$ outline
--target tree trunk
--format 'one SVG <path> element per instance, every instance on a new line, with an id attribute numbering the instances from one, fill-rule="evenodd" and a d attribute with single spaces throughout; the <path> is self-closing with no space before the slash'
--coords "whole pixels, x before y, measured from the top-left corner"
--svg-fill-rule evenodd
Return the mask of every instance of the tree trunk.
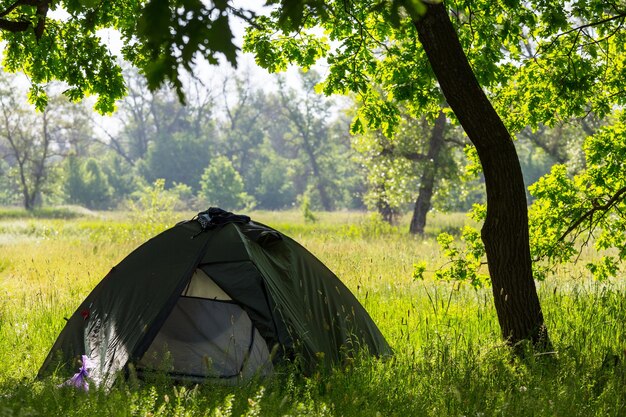
<path id="1" fill-rule="evenodd" d="M 31 200 L 28 183 L 26 177 L 24 164 L 18 160 L 18 164 L 20 177 L 20 181 L 22 190 L 23 205 L 26 210 L 30 211 L 34 209 L 34 205 Z"/>
<path id="2" fill-rule="evenodd" d="M 431 207 L 431 203 L 436 175 L 438 166 L 438 158 L 443 145 L 444 134 L 446 119 L 445 113 L 441 110 L 432 128 L 426 160 L 426 165 L 422 173 L 418 195 L 414 208 L 409 231 L 412 234 L 417 234 L 423 237 L 425 227 L 427 214 Z"/>
<path id="3" fill-rule="evenodd" d="M 397 213 L 390 205 L 381 195 L 385 195 L 385 183 L 376 186 L 376 192 L 378 196 L 376 203 L 376 208 L 378 213 L 380 214 L 383 221 L 391 225 L 394 224 Z"/>
<path id="4" fill-rule="evenodd" d="M 48 158 L 48 153 L 50 149 L 50 144 L 51 140 L 48 128 L 48 109 L 45 109 L 42 113 L 42 153 L 34 158 L 33 162 L 34 166 L 33 181 L 33 185 L 31 191 L 31 207 L 35 208 L 38 204 L 38 198 L 40 198 L 41 190 L 46 174 L 46 162 Z"/>
<path id="5" fill-rule="evenodd" d="M 320 200 L 322 207 L 325 211 L 331 211 L 333 207 L 331 200 L 328 195 L 325 184 L 325 180 L 322 176 L 313 147 L 309 143 L 308 135 L 303 132 L 302 134 L 304 149 L 309 159 L 311 166 L 312 172 L 317 189 L 319 194 Z"/>
<path id="6" fill-rule="evenodd" d="M 529 340 L 539 347 L 549 347 L 549 341 L 532 273 L 529 244 L 527 201 L 520 163 L 510 135 L 476 79 L 443 4 L 424 3 L 427 7 L 426 14 L 419 20 L 414 22 L 418 35 L 448 103 L 460 122 L 469 138 L 476 147 L 482 166 L 486 184 L 487 200 L 487 216 L 481 232 L 486 251 L 489 270 L 493 287 L 494 300 L 502 335 L 508 343 L 514 346 L 520 341 Z"/>

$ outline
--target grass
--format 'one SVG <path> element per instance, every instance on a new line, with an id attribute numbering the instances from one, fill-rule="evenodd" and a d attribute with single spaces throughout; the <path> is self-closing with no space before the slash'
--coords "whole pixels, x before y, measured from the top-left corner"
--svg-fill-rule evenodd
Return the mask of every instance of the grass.
<path id="1" fill-rule="evenodd" d="M 21 219 L 25 218 L 42 219 L 65 219 L 67 220 L 92 215 L 93 213 L 84 208 L 76 206 L 65 206 L 61 207 L 49 207 L 39 208 L 29 211 L 27 211 L 21 208 L 0 207 L 0 220 L 20 218 Z"/>
<path id="2" fill-rule="evenodd" d="M 368 310 L 396 352 L 393 358 L 384 361 L 361 355 L 342 367 L 305 376 L 286 366 L 270 378 L 233 387 L 211 385 L 177 386 L 163 379 L 150 382 L 125 380 L 107 392 L 95 389 L 88 394 L 55 387 L 56 380 L 37 381 L 34 376 L 65 321 L 100 279 L 133 248 L 166 225 L 136 223 L 123 214 L 76 217 L 72 219 L 0 217 L 0 415 L 7 416 L 311 416 L 622 416 L 626 414 L 626 296 L 622 279 L 600 284 L 581 275 L 579 266 L 563 266 L 557 277 L 537 285 L 556 355 L 529 355 L 523 360 L 513 356 L 502 343 L 489 289 L 477 290 L 447 282 L 414 281 L 411 277 L 413 263 L 423 259 L 435 264 L 441 261 L 433 237 L 438 230 L 450 230 L 465 221 L 463 216 L 433 216 L 425 239 L 411 238 L 406 232 L 405 221 L 397 228 L 386 227 L 362 213 L 317 213 L 318 223 L 304 223 L 300 212 L 255 212 L 253 218 L 282 230 L 298 240 L 337 273 Z M 169 224 L 191 216 L 174 217 Z"/>

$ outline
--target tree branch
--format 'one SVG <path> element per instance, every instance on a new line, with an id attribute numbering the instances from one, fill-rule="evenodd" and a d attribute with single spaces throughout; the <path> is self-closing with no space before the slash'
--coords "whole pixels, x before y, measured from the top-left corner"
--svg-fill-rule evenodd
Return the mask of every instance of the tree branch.
<path id="1" fill-rule="evenodd" d="M 39 1 L 40 0 L 18 0 L 5 9 L 4 11 L 0 12 L 0 17 L 2 17 L 6 16 L 18 7 L 22 5 L 27 5 L 34 6 L 38 5 Z"/>
<path id="2" fill-rule="evenodd" d="M 451 137 L 447 137 L 443 139 L 444 142 L 453 144 L 460 147 L 463 147 L 469 144 L 469 141 L 465 141 Z"/>
<path id="3" fill-rule="evenodd" d="M 584 29 L 601 25 L 615 20 L 622 19 L 626 18 L 626 13 L 620 12 L 619 14 L 594 22 L 590 22 L 574 28 L 567 30 L 556 35 L 555 36 L 547 47 L 538 49 L 535 54 L 534 57 L 538 55 L 541 49 L 546 50 L 546 51 L 552 48 L 558 39 L 563 36 L 567 35 L 574 32 L 578 32 L 577 37 Z"/>
<path id="4" fill-rule="evenodd" d="M 0 19 L 0 30 L 5 30 L 11 32 L 22 32 L 27 30 L 30 26 L 30 22 L 26 21 L 13 21 L 4 19 Z"/>
<path id="5" fill-rule="evenodd" d="M 581 31 L 584 29 L 600 25 L 615 20 L 626 17 L 626 13 L 622 12 L 620 14 L 603 19 L 599 21 L 587 23 L 558 34 L 555 39 L 561 36 L 563 36 L 576 31 Z"/>
<path id="6" fill-rule="evenodd" d="M 34 29 L 36 39 L 39 40 L 43 34 L 45 27 L 45 21 L 49 7 L 50 0 L 17 0 L 0 13 L 0 30 L 5 30 L 11 32 L 22 32 L 27 30 L 31 26 L 31 22 L 24 20 L 12 20 L 4 19 L 4 17 L 8 15 L 20 6 L 37 6 L 36 16 L 38 17 L 37 25 Z"/>
<path id="7" fill-rule="evenodd" d="M 626 187 L 622 187 L 604 204 L 597 204 L 594 200 L 593 207 L 584 214 L 570 225 L 566 231 L 560 237 L 557 242 L 561 242 L 573 231 L 585 221 L 588 219 L 592 219 L 594 214 L 599 211 L 608 211 L 612 207 L 618 203 L 625 197 L 626 191 Z"/>
<path id="8" fill-rule="evenodd" d="M 37 40 L 39 40 L 43 34 L 45 27 L 45 22 L 47 13 L 49 8 L 49 4 L 50 0 L 39 0 L 37 6 L 37 15 L 39 18 L 37 24 L 35 28 L 35 35 Z"/>
<path id="9" fill-rule="evenodd" d="M 415 161 L 423 161 L 427 160 L 427 156 L 416 152 L 397 152 L 395 147 L 384 147 L 380 153 L 381 156 L 391 156 L 393 155 L 400 156 L 408 160 Z"/>

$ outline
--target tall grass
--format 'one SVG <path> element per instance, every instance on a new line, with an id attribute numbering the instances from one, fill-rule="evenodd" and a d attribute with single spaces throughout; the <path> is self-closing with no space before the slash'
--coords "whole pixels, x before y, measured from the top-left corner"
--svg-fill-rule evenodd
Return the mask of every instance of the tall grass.
<path id="1" fill-rule="evenodd" d="M 305 223 L 298 212 L 282 213 L 260 212 L 252 217 L 276 227 L 297 239 L 336 272 L 368 310 L 396 352 L 391 359 L 381 360 L 365 355 L 332 370 L 303 375 L 288 366 L 277 371 L 273 377 L 232 387 L 211 385 L 177 386 L 161 378 L 150 382 L 128 379 L 108 391 L 93 389 L 87 394 L 69 389 L 55 388 L 59 380 L 35 381 L 36 372 L 68 317 L 106 272 L 146 238 L 188 215 L 160 224 L 138 224 L 121 215 L 77 218 L 73 220 L 8 218 L 0 221 L 0 416 L 90 416 L 496 416 L 626 416 L 626 294 L 622 279 L 600 284 L 588 279 L 577 266 L 563 267 L 557 277 L 537 286 L 556 352 L 544 355 L 529 354 L 523 359 L 513 356 L 501 341 L 490 289 L 477 290 L 454 283 L 412 280 L 412 264 L 417 261 L 442 262 L 432 237 L 421 239 L 408 236 L 403 223 L 397 228 L 388 227 L 361 213 L 316 213 L 317 223 Z M 432 222 L 428 233 L 435 234 L 437 229 L 448 231 L 465 221 L 463 217 L 439 216 Z"/>

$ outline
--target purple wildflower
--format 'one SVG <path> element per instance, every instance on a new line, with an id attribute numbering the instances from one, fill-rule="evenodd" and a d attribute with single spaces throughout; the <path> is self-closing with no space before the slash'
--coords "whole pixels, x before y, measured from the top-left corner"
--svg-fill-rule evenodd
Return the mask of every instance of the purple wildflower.
<path id="1" fill-rule="evenodd" d="M 89 384 L 87 380 L 89 377 L 89 370 L 94 368 L 92 361 L 85 355 L 81 355 L 81 366 L 78 373 L 75 374 L 69 379 L 59 386 L 71 386 L 87 391 L 89 390 Z"/>

